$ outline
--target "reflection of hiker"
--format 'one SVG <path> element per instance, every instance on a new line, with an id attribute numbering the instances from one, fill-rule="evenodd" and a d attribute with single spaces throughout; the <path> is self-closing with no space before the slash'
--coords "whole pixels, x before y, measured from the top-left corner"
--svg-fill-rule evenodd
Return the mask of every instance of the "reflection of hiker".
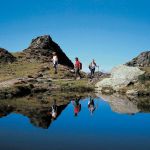
<path id="1" fill-rule="evenodd" d="M 81 104 L 79 103 L 80 99 L 81 98 L 78 98 L 72 101 L 74 108 L 74 114 L 76 117 L 81 110 Z"/>
<path id="2" fill-rule="evenodd" d="M 52 117 L 53 118 L 55 119 L 57 116 L 57 109 L 56 100 L 54 100 L 54 103 L 52 107 L 52 113 L 51 111 Z"/>
<path id="3" fill-rule="evenodd" d="M 82 69 L 82 65 L 78 58 L 76 56 L 75 61 L 74 67 L 75 71 L 75 78 L 76 80 L 78 75 L 80 79 L 81 77 L 80 70 Z"/>
<path id="4" fill-rule="evenodd" d="M 58 62 L 58 58 L 56 54 L 56 51 L 55 53 L 54 51 L 52 60 L 53 62 L 53 66 L 55 70 L 55 72 L 53 73 L 57 74 Z"/>
<path id="5" fill-rule="evenodd" d="M 90 97 L 90 100 L 88 102 L 88 108 L 91 113 L 91 115 L 92 115 L 96 108 L 94 103 L 94 99 Z"/>
<path id="6" fill-rule="evenodd" d="M 94 59 L 93 59 L 89 66 L 90 72 L 91 70 L 90 78 L 93 78 L 95 73 L 95 68 L 98 67 Z"/>

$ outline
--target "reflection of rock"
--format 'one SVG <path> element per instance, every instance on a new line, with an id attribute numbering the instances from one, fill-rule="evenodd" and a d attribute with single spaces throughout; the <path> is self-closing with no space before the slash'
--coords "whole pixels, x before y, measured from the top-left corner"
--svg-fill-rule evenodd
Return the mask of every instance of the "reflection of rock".
<path id="1" fill-rule="evenodd" d="M 12 112 L 13 111 L 13 107 L 12 107 L 8 105 L 1 105 L 0 108 L 0 118 L 6 116 Z"/>
<path id="2" fill-rule="evenodd" d="M 26 97 L 15 99 L 7 100 L 9 99 L 1 100 L 0 101 L 0 117 L 6 116 L 10 114 L 11 113 L 21 114 L 28 117 L 32 125 L 33 124 L 35 126 L 47 129 L 49 127 L 53 120 L 55 120 L 60 116 L 62 112 L 67 106 L 69 104 L 71 99 L 76 98 L 84 99 L 84 98 L 89 96 L 90 94 L 91 93 L 62 93 L 54 91 L 56 92 L 52 93 L 54 92 L 49 93 L 45 93 L 37 94 L 33 96 Z M 54 101 L 55 100 L 56 100 L 57 110 L 57 115 L 56 119 L 52 119 L 50 112 L 51 112 L 51 106 L 53 105 Z M 95 96 L 95 94 L 91 94 L 94 98 Z"/>
<path id="3" fill-rule="evenodd" d="M 120 97 L 120 96 L 118 97 L 113 95 L 109 96 L 102 95 L 100 96 L 103 100 L 108 102 L 112 110 L 112 111 L 123 114 L 134 114 L 139 112 L 140 111 L 137 106 L 137 105 L 125 97 Z"/>
<path id="4" fill-rule="evenodd" d="M 5 106 L 0 106 L 0 118 L 8 115 L 9 114 L 13 112 L 23 114 L 21 115 L 27 116 L 30 120 L 31 124 L 33 124 L 35 126 L 47 129 L 50 125 L 52 121 L 52 117 L 47 114 L 49 110 L 49 108 L 41 109 L 43 108 L 28 108 L 24 107 L 20 108 L 16 108 L 8 107 L 4 105 Z M 58 113 L 57 118 L 65 108 L 68 105 L 60 105 L 62 106 L 58 106 Z"/>
<path id="5" fill-rule="evenodd" d="M 47 129 L 50 125 L 52 121 L 52 119 L 50 115 L 48 115 L 48 113 L 49 109 L 46 109 L 42 110 L 37 110 L 34 112 L 30 111 L 32 112 L 28 112 L 24 113 L 23 111 L 24 115 L 25 115 L 29 117 L 31 122 L 34 126 L 41 127 Z M 65 109 L 67 105 L 60 105 L 59 107 L 58 105 L 58 110 L 57 117 L 59 117 L 59 116 L 64 109 Z"/>
<path id="6" fill-rule="evenodd" d="M 138 79 L 139 76 L 145 73 L 143 72 L 145 71 L 141 71 L 139 68 L 135 67 L 129 67 L 124 65 L 120 65 L 120 66 L 113 68 L 111 72 L 111 77 L 109 78 L 104 79 L 96 84 L 96 86 L 98 89 L 100 91 L 109 93 L 109 91 L 113 92 L 114 91 L 119 91 L 123 88 L 127 87 L 130 83 L 131 84 L 135 83 Z"/>
<path id="7" fill-rule="evenodd" d="M 150 100 L 149 96 L 147 97 L 141 97 L 139 98 L 135 97 L 131 100 L 133 101 L 134 101 L 134 102 L 137 106 L 140 111 L 143 112 L 149 113 L 150 111 Z"/>

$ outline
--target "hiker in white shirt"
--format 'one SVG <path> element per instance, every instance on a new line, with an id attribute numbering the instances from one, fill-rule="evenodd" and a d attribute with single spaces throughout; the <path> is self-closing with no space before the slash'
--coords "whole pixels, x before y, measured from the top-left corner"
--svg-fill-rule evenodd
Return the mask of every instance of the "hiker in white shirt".
<path id="1" fill-rule="evenodd" d="M 93 78 L 94 76 L 96 66 L 97 67 L 98 67 L 94 59 L 93 59 L 89 66 L 89 68 L 91 72 L 91 73 L 90 77 Z"/>
<path id="2" fill-rule="evenodd" d="M 58 62 L 58 58 L 56 54 L 56 51 L 55 53 L 54 51 L 52 60 L 53 62 L 53 66 L 55 70 L 55 72 L 53 73 L 57 74 Z"/>

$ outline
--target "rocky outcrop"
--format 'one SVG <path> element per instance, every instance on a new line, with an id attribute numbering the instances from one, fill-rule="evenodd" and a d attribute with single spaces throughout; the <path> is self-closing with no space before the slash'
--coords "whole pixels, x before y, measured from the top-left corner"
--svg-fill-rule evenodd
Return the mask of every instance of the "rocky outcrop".
<path id="1" fill-rule="evenodd" d="M 145 73 L 143 72 L 145 71 L 141 71 L 139 68 L 135 67 L 130 67 L 125 65 L 121 65 L 112 69 L 110 78 L 108 78 L 104 79 L 96 84 L 97 90 L 101 91 L 105 93 L 110 93 L 117 92 L 121 90 L 131 84 L 135 84 L 133 83 L 137 82 L 139 76 Z"/>
<path id="2" fill-rule="evenodd" d="M 57 43 L 55 43 L 49 35 L 44 35 L 46 36 L 40 36 L 32 40 L 32 41 L 29 47 L 23 51 L 26 55 L 26 58 L 30 60 L 32 59 L 36 59 L 38 61 L 47 62 L 51 62 L 53 52 L 56 52 L 57 55 L 59 60 L 59 64 L 61 64 L 67 66 L 71 68 L 73 68 L 73 63 L 71 61 L 62 50 Z"/>
<path id="3" fill-rule="evenodd" d="M 145 67 L 150 67 L 150 51 L 145 51 L 147 52 L 143 52 L 132 60 L 126 63 L 126 65 L 130 66 Z"/>
<path id="4" fill-rule="evenodd" d="M 10 53 L 6 50 L 2 48 L 0 48 L 0 63 L 11 63 L 17 60 L 16 59 L 11 53 Z"/>

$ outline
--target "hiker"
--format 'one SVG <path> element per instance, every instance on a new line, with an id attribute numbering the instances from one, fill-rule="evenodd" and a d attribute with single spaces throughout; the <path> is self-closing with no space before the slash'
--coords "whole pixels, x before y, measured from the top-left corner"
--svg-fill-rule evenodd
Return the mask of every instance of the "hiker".
<path id="1" fill-rule="evenodd" d="M 82 65 L 78 58 L 76 56 L 75 61 L 74 67 L 75 71 L 75 78 L 76 80 L 78 75 L 81 80 L 81 77 L 80 70 L 82 69 Z"/>
<path id="2" fill-rule="evenodd" d="M 81 104 L 79 103 L 80 99 L 81 98 L 76 98 L 76 99 L 72 101 L 74 108 L 74 114 L 76 117 L 81 110 Z"/>
<path id="3" fill-rule="evenodd" d="M 52 109 L 51 114 L 53 119 L 56 119 L 57 115 L 57 108 L 56 101 L 55 99 L 52 107 Z"/>
<path id="4" fill-rule="evenodd" d="M 58 58 L 56 54 L 56 51 L 55 53 L 54 51 L 52 60 L 53 62 L 53 66 L 55 70 L 55 72 L 53 73 L 57 74 L 58 62 Z"/>
<path id="5" fill-rule="evenodd" d="M 57 110 L 58 106 L 56 104 L 56 100 L 54 100 L 53 104 L 50 109 L 47 113 L 48 115 L 52 116 L 52 119 L 56 119 L 57 115 Z"/>
<path id="6" fill-rule="evenodd" d="M 97 66 L 97 65 L 94 59 L 93 59 L 89 66 L 90 72 L 91 72 L 90 75 L 91 80 L 94 76 L 95 72 L 95 68 L 100 66 Z"/>
<path id="7" fill-rule="evenodd" d="M 92 115 L 96 108 L 94 102 L 94 100 L 91 96 L 90 99 L 88 102 L 88 108 L 91 113 L 91 115 Z"/>

